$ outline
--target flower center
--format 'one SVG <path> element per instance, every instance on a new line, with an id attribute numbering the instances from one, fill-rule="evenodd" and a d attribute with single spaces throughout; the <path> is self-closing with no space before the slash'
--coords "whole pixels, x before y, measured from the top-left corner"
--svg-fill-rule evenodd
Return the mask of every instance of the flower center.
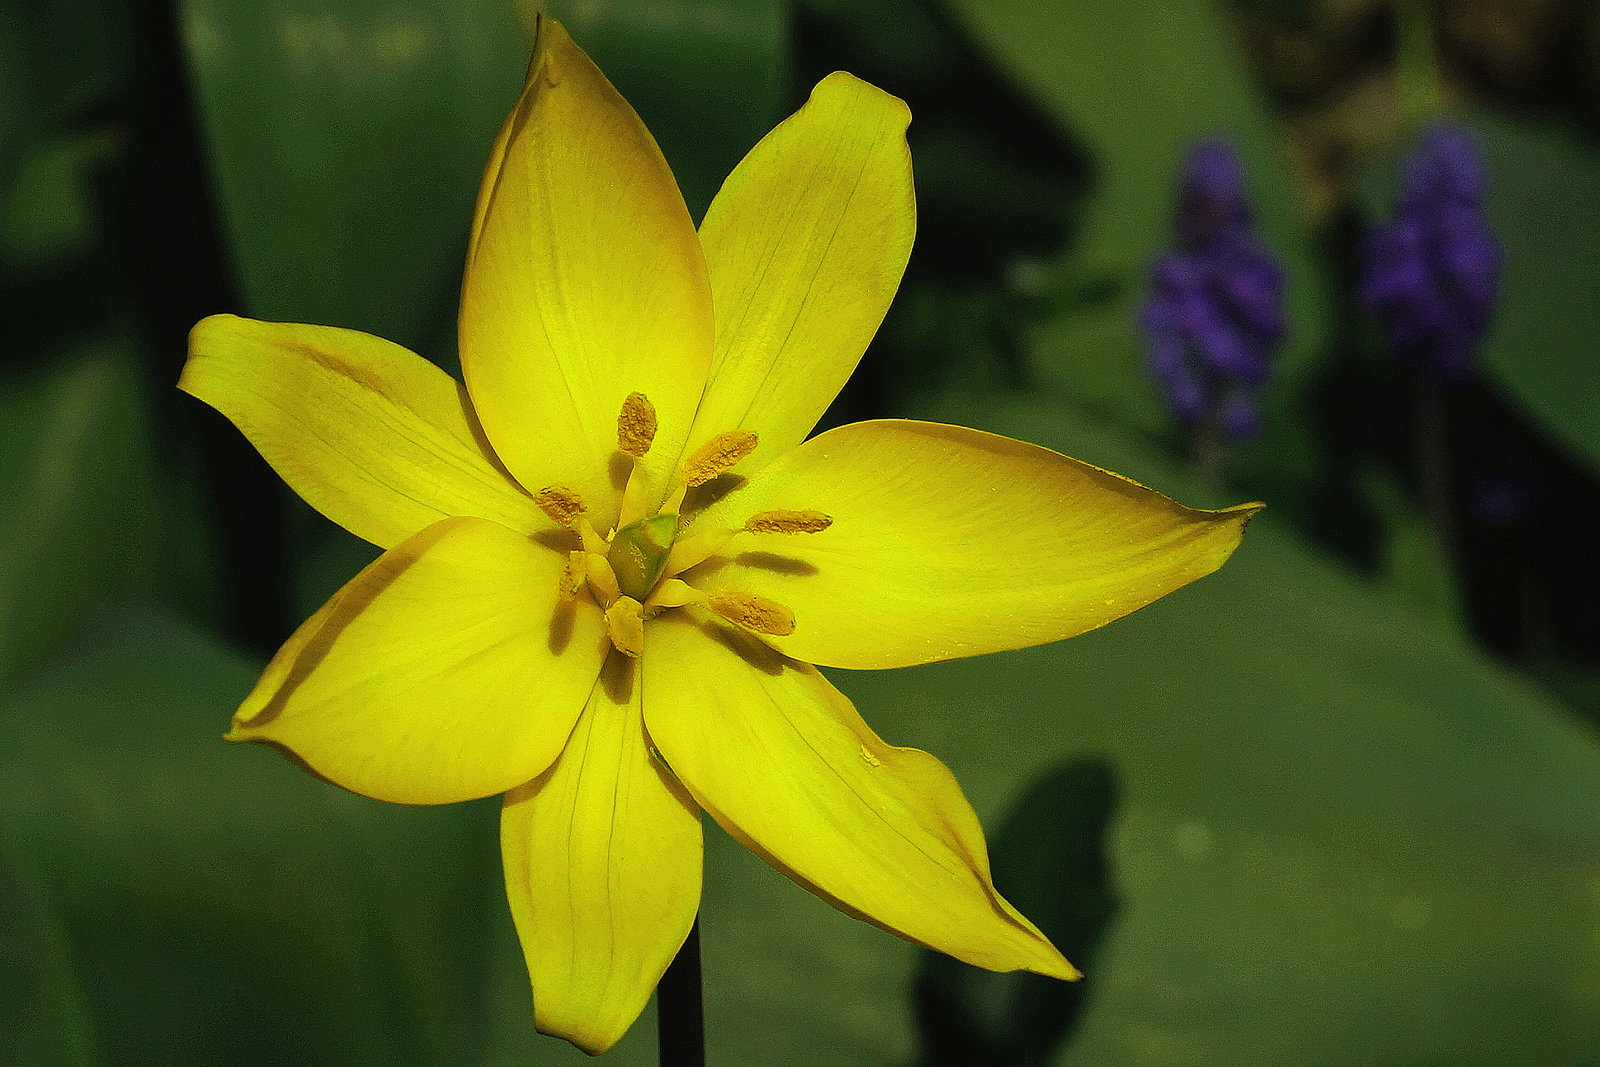
<path id="1" fill-rule="evenodd" d="M 637 521 L 618 531 L 612 539 L 607 554 L 607 560 L 615 574 L 620 592 L 642 602 L 656 586 L 667 566 L 668 554 L 678 530 L 679 518 L 677 514 L 659 513 L 651 517 Z"/>
<path id="2" fill-rule="evenodd" d="M 655 408 L 642 393 L 629 394 L 618 416 L 617 451 L 632 463 L 616 527 L 603 537 L 591 526 L 583 499 L 563 485 L 546 486 L 533 497 L 548 517 L 577 534 L 582 547 L 570 552 L 559 590 L 563 602 L 586 596 L 604 612 L 608 635 L 615 648 L 631 657 L 642 654 L 646 620 L 674 608 L 703 608 L 728 621 L 759 634 L 781 636 L 794 632 L 797 620 L 787 607 L 757 594 L 729 590 L 702 592 L 678 577 L 718 554 L 736 536 L 747 533 L 819 533 L 831 526 L 832 518 L 820 512 L 779 510 L 754 514 L 741 529 L 710 529 L 682 536 L 684 501 L 689 490 L 704 485 L 730 470 L 755 449 L 758 438 L 750 431 L 736 430 L 717 434 L 685 459 L 661 506 L 650 514 L 651 484 L 639 461 L 650 452 L 658 425 Z"/>

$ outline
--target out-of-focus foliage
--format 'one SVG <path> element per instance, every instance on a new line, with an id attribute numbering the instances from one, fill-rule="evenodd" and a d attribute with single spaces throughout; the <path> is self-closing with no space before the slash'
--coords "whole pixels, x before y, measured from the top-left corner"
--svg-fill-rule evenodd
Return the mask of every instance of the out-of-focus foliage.
<path id="1" fill-rule="evenodd" d="M 637 111 L 668 157 L 693 218 L 700 219 L 723 180 L 750 147 L 782 117 L 786 91 L 789 4 L 781 0 L 552 0 L 542 6 L 564 24 Z"/>
<path id="2" fill-rule="evenodd" d="M 0 513 L 0 683 L 17 677 L 69 634 L 89 604 L 138 589 L 152 565 L 156 502 L 146 426 L 139 401 L 137 372 L 126 346 L 107 341 L 60 356 L 48 367 L 17 367 L 0 379 L 0 498 L 10 502 Z"/>
<path id="3" fill-rule="evenodd" d="M 1600 421 L 1600 220 L 1600 13 L 1580 1 L 1411 3 L 1404 33 L 1389 0 L 1092 3 L 1009 0 L 176 0 L 4 0 L 0 14 L 0 491 L 0 1059 L 25 1064 L 580 1063 L 580 1053 L 534 1034 L 526 978 L 499 884 L 493 803 L 408 811 L 341 794 L 270 751 L 224 746 L 219 735 L 271 648 L 373 551 L 295 506 L 226 426 L 173 390 L 188 322 L 218 310 L 382 332 L 451 367 L 455 300 L 474 191 L 491 137 L 520 88 L 534 8 L 560 16 L 651 125 L 698 216 L 737 157 L 831 69 L 848 68 L 907 98 L 919 194 L 919 245 L 889 321 L 833 418 L 891 414 L 943 418 L 1036 440 L 1200 504 L 1264 497 L 1269 507 L 1224 571 L 1126 620 L 1062 645 L 899 672 L 837 675 L 887 741 L 924 746 L 950 763 L 991 832 L 997 881 L 1088 970 L 1088 981 L 1059 1002 L 1026 981 L 939 962 L 810 898 L 709 825 L 703 930 L 710 1058 L 727 1063 L 903 1065 L 917 1058 L 916 976 L 980 1039 L 1066 1064 L 1584 1064 L 1600 1044 L 1600 751 L 1591 717 L 1600 715 Z M 1201 485 L 1145 372 L 1134 310 L 1167 227 L 1184 150 L 1222 136 L 1241 152 L 1266 243 L 1287 265 L 1290 338 L 1263 409 L 1264 432 Z M 1421 438 L 1414 387 L 1351 299 L 1360 232 L 1387 211 L 1417 100 L 1432 99 L 1477 130 L 1489 159 L 1491 213 L 1509 254 L 1480 377 L 1444 400 L 1449 524 L 1441 533 L 1411 462 Z M 607 1058 L 622 1065 L 654 1060 L 649 1013 Z M 1094 768 L 1103 794 L 1058 790 L 1062 765 Z"/>
<path id="4" fill-rule="evenodd" d="M 222 745 L 213 712 L 248 687 L 260 665 L 166 614 L 140 608 L 100 616 L 60 663 L 0 698 L 0 885 L 8 907 L 0 938 L 10 963 L 0 981 L 9 1060 L 21 1063 L 277 1063 L 458 1064 L 476 1058 L 486 1023 L 490 975 L 484 964 L 498 921 L 493 805 L 420 810 L 372 804 L 311 779 L 284 759 Z"/>
<path id="5" fill-rule="evenodd" d="M 1596 262 L 1595 234 L 1600 233 L 1600 147 L 1548 123 L 1531 123 L 1488 111 L 1473 113 L 1474 127 L 1480 132 L 1493 182 L 1490 204 L 1510 262 L 1500 309 L 1484 354 L 1485 371 L 1566 449 L 1600 477 L 1600 268 Z"/>
<path id="6" fill-rule="evenodd" d="M 997 64 L 1045 106 L 1066 131 L 1083 138 L 1093 164 L 1087 226 L 1073 254 L 1080 271 L 1109 271 L 1124 278 L 1124 298 L 1107 304 L 1098 314 L 1066 313 L 1038 327 L 1051 341 L 1042 350 L 1070 358 L 1037 366 L 1043 381 L 1064 386 L 1076 397 L 1152 434 L 1168 425 L 1165 410 L 1145 379 L 1137 338 L 1128 329 L 1149 258 L 1163 245 L 1181 160 L 1192 142 L 1223 134 L 1240 152 L 1265 243 L 1281 257 L 1289 280 L 1285 308 L 1291 327 L 1275 371 L 1277 382 L 1262 395 L 1263 433 L 1260 445 L 1242 458 L 1262 468 L 1253 477 L 1275 483 L 1304 476 L 1309 465 L 1304 421 L 1276 413 L 1297 411 L 1306 380 L 1323 353 L 1330 307 L 1324 268 L 1316 259 L 1301 204 L 1259 87 L 1253 84 L 1243 54 L 1219 6 L 1206 0 L 1142 0 L 1087 10 L 1081 5 L 955 0 L 951 5 L 991 51 Z"/>
<path id="7" fill-rule="evenodd" d="M 485 157 L 526 65 L 527 45 L 511 2 L 447 4 L 424 0 L 374 0 L 337 4 L 306 0 L 237 3 L 226 0 L 184 0 L 182 30 L 219 203 L 249 312 L 259 318 L 341 325 L 373 332 L 415 347 L 449 337 L 468 221 Z"/>

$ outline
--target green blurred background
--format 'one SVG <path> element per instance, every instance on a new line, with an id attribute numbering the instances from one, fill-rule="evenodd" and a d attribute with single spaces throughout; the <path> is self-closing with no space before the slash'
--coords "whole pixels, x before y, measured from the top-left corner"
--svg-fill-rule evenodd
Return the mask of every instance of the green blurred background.
<path id="1" fill-rule="evenodd" d="M 735 161 L 827 71 L 847 68 L 909 101 L 920 210 L 917 252 L 888 321 L 829 421 L 892 413 L 957 421 L 1047 444 L 1200 505 L 1263 498 L 1270 506 L 1225 570 L 1112 627 L 1060 645 L 893 673 L 832 673 L 880 734 L 947 760 L 989 828 L 998 884 L 1090 974 L 1079 988 L 970 971 L 840 915 L 750 857 L 709 822 L 703 929 L 710 1056 L 721 1064 L 1600 1064 L 1600 180 L 1600 6 L 1580 0 L 1121 0 L 551 0 L 549 4 L 656 133 L 697 218 Z M 353 327 L 387 336 L 456 370 L 452 321 L 472 198 L 490 139 L 521 85 L 534 5 L 507 0 L 0 0 L 0 1061 L 10 1064 L 535 1064 L 579 1062 L 579 1052 L 534 1033 L 525 974 L 499 880 L 496 800 L 436 810 L 389 807 L 320 784 L 271 751 L 223 745 L 226 720 L 278 642 L 373 553 L 297 501 L 221 417 L 174 390 L 189 325 L 213 311 Z M 1203 136 L 1226 136 L 1242 154 L 1264 237 L 1288 267 L 1291 330 L 1264 401 L 1265 432 L 1203 477 L 1145 373 L 1135 315 L 1150 258 L 1164 246 L 1182 152 Z M 1416 387 L 1351 298 L 1361 233 L 1390 206 L 1397 158 L 1435 110 L 1477 130 L 1492 172 L 1490 209 L 1507 249 L 1502 301 L 1476 377 L 1445 401 L 1452 539 L 1434 537 L 1413 477 Z M 653 1061 L 650 1012 L 608 1058 Z"/>

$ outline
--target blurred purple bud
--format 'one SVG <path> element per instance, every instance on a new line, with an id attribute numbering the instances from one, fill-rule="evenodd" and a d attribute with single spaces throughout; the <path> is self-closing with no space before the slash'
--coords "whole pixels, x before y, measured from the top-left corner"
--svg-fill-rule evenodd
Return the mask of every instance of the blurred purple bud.
<path id="1" fill-rule="evenodd" d="M 1274 349 L 1287 330 L 1283 309 L 1284 277 L 1281 266 L 1256 236 L 1239 157 L 1228 143 L 1212 139 L 1195 145 L 1188 154 L 1179 184 L 1175 229 L 1178 246 L 1152 261 L 1149 292 L 1138 316 L 1148 344 L 1148 368 L 1163 388 L 1173 414 L 1186 425 L 1213 419 L 1230 438 L 1250 437 L 1260 424 L 1254 408 L 1255 393 L 1269 376 Z"/>
<path id="2" fill-rule="evenodd" d="M 1395 353 L 1447 381 L 1462 378 L 1469 372 L 1475 350 L 1489 326 L 1504 254 L 1482 204 L 1489 178 L 1475 139 L 1469 130 L 1438 124 L 1427 131 L 1416 151 L 1403 163 L 1400 198 L 1394 218 L 1368 235 L 1360 297 L 1378 316 Z"/>

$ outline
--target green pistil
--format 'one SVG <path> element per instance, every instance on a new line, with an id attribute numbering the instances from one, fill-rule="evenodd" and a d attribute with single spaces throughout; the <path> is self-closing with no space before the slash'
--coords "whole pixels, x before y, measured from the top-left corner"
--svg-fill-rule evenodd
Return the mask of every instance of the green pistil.
<path id="1" fill-rule="evenodd" d="M 642 602 L 648 596 L 662 576 L 673 539 L 677 531 L 679 516 L 673 513 L 663 513 L 638 521 L 618 531 L 611 543 L 607 559 L 615 574 L 622 593 Z"/>

